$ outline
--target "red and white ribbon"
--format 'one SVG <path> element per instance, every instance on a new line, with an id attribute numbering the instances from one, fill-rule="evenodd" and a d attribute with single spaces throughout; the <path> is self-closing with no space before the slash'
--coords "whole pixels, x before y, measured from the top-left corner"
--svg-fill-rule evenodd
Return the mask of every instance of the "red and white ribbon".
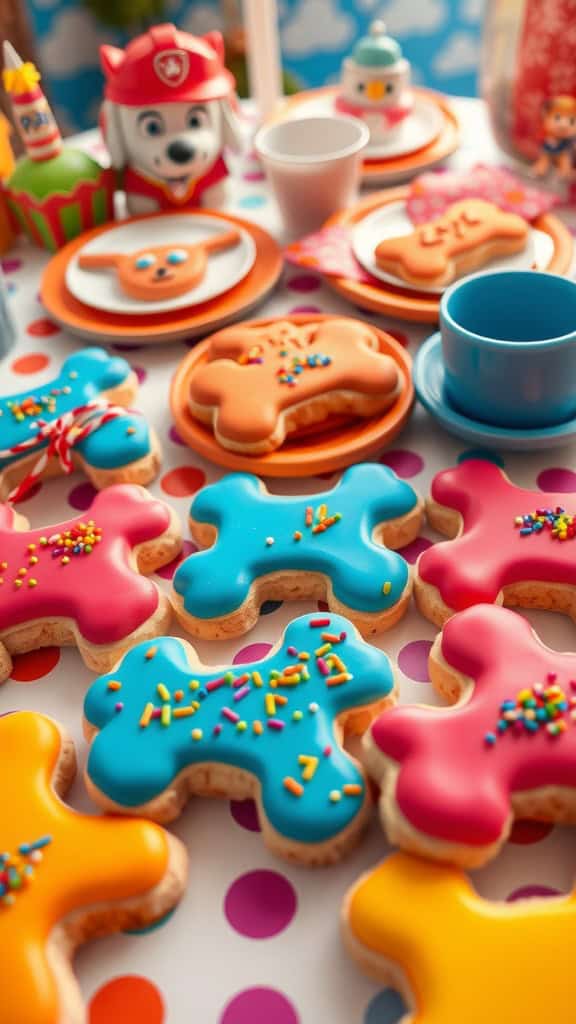
<path id="1" fill-rule="evenodd" d="M 30 471 L 24 478 L 9 494 L 7 500 L 13 502 L 19 501 L 34 485 L 41 477 L 51 458 L 58 458 L 63 474 L 69 474 L 73 471 L 72 450 L 79 443 L 109 421 L 133 412 L 122 407 L 112 405 L 103 400 L 99 399 L 77 407 L 50 421 L 37 418 L 35 425 L 38 431 L 28 439 L 0 452 L 0 459 L 9 458 L 15 455 L 26 453 L 43 442 L 48 442 Z"/>

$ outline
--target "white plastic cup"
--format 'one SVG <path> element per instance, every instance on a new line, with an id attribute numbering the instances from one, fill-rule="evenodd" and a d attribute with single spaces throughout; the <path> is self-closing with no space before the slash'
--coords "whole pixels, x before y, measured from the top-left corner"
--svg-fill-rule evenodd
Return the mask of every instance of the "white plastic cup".
<path id="1" fill-rule="evenodd" d="M 331 214 L 350 205 L 356 197 L 360 174 L 361 153 L 369 141 L 369 130 L 363 122 L 356 118 L 341 115 L 303 118 L 275 122 L 265 126 L 257 133 L 254 143 L 281 212 L 286 228 L 292 236 L 304 235 L 318 229 Z"/>

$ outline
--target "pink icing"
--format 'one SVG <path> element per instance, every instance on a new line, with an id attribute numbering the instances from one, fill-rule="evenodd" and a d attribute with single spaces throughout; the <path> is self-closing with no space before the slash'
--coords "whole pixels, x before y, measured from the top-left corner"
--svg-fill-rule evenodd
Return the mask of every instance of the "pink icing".
<path id="1" fill-rule="evenodd" d="M 437 587 L 446 606 L 456 611 L 481 602 L 493 603 L 504 586 L 529 580 L 576 584 L 576 540 L 561 542 L 552 540 L 549 531 L 522 537 L 514 524 L 516 516 L 534 512 L 537 508 L 562 506 L 569 512 L 576 512 L 576 495 L 527 490 L 514 486 L 497 465 L 479 460 L 469 460 L 452 469 L 439 473 L 432 482 L 432 496 L 435 502 L 459 512 L 463 519 L 462 535 L 456 539 L 435 545 L 422 554 L 418 567 L 420 580 Z"/>
<path id="2" fill-rule="evenodd" d="M 152 581 L 142 577 L 132 564 L 132 547 L 163 535 L 170 523 L 170 511 L 162 502 L 150 499 L 143 489 L 128 485 L 112 486 L 98 494 L 91 506 L 83 515 L 55 525 L 24 532 L 14 532 L 14 511 L 7 505 L 0 505 L 0 562 L 8 562 L 8 568 L 0 570 L 4 582 L 0 586 L 0 630 L 7 634 L 12 627 L 42 617 L 68 617 L 74 619 L 84 639 L 97 644 L 110 644 L 125 638 L 154 614 L 158 605 L 158 592 Z M 40 538 L 61 532 L 90 519 L 103 530 L 102 540 L 89 555 L 72 556 L 65 567 L 58 558 L 53 558 L 51 549 L 40 547 Z M 22 587 L 16 590 L 13 581 L 19 567 L 28 568 Z M 36 543 L 37 564 L 30 567 L 28 546 Z M 30 577 L 37 579 L 38 583 L 33 589 L 27 584 Z"/>
<path id="3" fill-rule="evenodd" d="M 576 678 L 576 655 L 551 651 L 540 642 L 526 619 L 512 611 L 482 604 L 452 617 L 444 627 L 441 643 L 442 656 L 456 671 L 473 679 L 473 692 L 467 703 L 449 710 L 429 707 L 396 708 L 380 716 L 372 727 L 372 737 L 382 752 L 400 765 L 396 797 L 401 812 L 417 829 L 433 837 L 468 845 L 487 845 L 501 838 L 511 811 L 510 795 L 542 786 L 576 786 L 576 723 L 570 721 L 565 732 L 555 738 L 541 728 L 536 734 L 509 732 L 499 736 L 494 746 L 487 746 L 485 735 L 496 728 L 501 701 L 515 698 L 518 691 L 537 682 L 546 683 L 549 672 L 556 675 L 555 681 L 569 696 L 575 694 L 569 683 Z"/>

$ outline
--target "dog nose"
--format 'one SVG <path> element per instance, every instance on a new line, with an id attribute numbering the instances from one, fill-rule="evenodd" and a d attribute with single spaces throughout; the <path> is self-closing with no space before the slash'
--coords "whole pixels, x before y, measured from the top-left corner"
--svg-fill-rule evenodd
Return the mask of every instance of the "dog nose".
<path id="1" fill-rule="evenodd" d="M 184 140 L 180 139 L 176 139 L 168 145 L 166 151 L 169 159 L 176 163 L 183 164 L 188 162 L 194 158 L 195 152 L 194 147 Z"/>
<path id="2" fill-rule="evenodd" d="M 156 269 L 154 274 L 155 278 L 159 279 L 164 277 L 167 273 L 167 268 L 161 266 Z"/>

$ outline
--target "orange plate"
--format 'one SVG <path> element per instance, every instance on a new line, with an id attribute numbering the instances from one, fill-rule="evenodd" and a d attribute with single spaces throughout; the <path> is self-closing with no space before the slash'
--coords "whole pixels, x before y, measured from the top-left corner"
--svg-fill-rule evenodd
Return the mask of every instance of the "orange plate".
<path id="1" fill-rule="evenodd" d="M 366 419 L 335 417 L 326 424 L 316 425 L 291 436 L 281 448 L 262 456 L 247 456 L 224 448 L 218 444 L 210 428 L 193 417 L 187 408 L 192 374 L 199 366 L 208 361 L 208 350 L 214 335 L 200 343 L 188 354 L 179 366 L 172 380 L 170 399 L 172 413 L 179 435 L 192 449 L 211 461 L 228 469 L 251 472 L 270 477 L 307 477 L 341 469 L 374 455 L 394 439 L 407 421 L 414 399 L 411 369 L 413 361 L 400 344 L 384 332 L 370 325 L 378 336 L 381 351 L 391 356 L 398 365 L 404 383 L 400 396 L 392 407 L 381 415 Z M 242 326 L 264 326 L 278 319 L 304 324 L 343 318 L 327 315 L 296 314 L 291 316 L 248 321 Z"/>
<path id="2" fill-rule="evenodd" d="M 444 125 L 439 134 L 428 145 L 405 155 L 389 158 L 363 160 L 362 179 L 365 184 L 385 183 L 385 179 L 389 177 L 389 184 L 399 180 L 405 180 L 445 159 L 457 149 L 460 141 L 458 119 L 445 98 L 432 90 L 416 87 L 411 91 L 437 104 L 444 116 Z M 284 120 L 300 115 L 298 108 L 313 98 L 336 96 L 339 90 L 339 86 L 328 86 L 299 93 L 287 99 L 273 119 Z"/>
<path id="3" fill-rule="evenodd" d="M 404 320 L 432 323 L 438 322 L 439 306 L 439 297 L 424 293 L 395 287 L 383 281 L 376 284 L 363 283 L 343 277 L 324 275 L 325 284 L 358 307 L 375 312 L 390 315 Z M 539 216 L 533 223 L 534 227 L 550 235 L 554 242 L 554 254 L 546 270 L 558 274 L 565 274 L 571 265 L 574 243 L 572 236 L 562 221 L 550 214 Z M 378 208 L 387 204 L 408 199 L 409 187 L 403 186 L 372 194 L 355 205 L 334 215 L 327 221 L 325 226 L 343 225 L 354 226 Z"/>
<path id="4" fill-rule="evenodd" d="M 41 286 L 41 299 L 45 307 L 57 322 L 71 331 L 91 340 L 105 343 L 116 340 L 138 343 L 154 343 L 202 334 L 221 326 L 242 315 L 266 297 L 276 283 L 282 270 L 283 262 L 280 248 L 268 233 L 254 224 L 234 216 L 203 208 L 173 214 L 178 217 L 210 216 L 221 219 L 224 223 L 238 225 L 250 234 L 256 244 L 256 260 L 248 274 L 232 289 L 203 304 L 165 313 L 147 314 L 144 309 L 142 316 L 112 314 L 93 309 L 77 300 L 68 290 L 65 283 L 66 268 L 70 260 L 88 241 L 110 229 L 108 224 L 83 234 L 69 243 L 52 257 L 45 270 Z M 131 219 L 136 220 L 153 219 L 158 216 L 167 217 L 165 211 Z"/>

